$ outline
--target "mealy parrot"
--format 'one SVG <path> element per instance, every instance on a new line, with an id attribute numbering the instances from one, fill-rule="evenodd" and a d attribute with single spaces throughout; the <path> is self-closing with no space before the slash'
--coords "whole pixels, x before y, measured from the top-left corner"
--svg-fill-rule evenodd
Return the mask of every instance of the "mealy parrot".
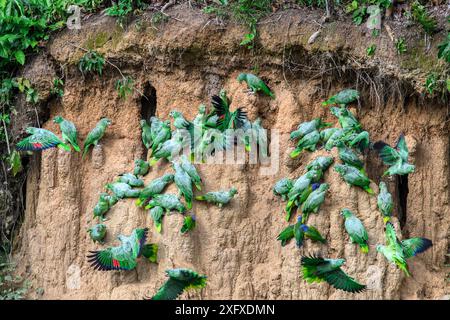
<path id="1" fill-rule="evenodd" d="M 130 173 L 127 173 L 119 175 L 119 178 L 115 181 L 125 183 L 132 187 L 140 187 L 144 186 L 144 181 L 133 174 Z"/>
<path id="2" fill-rule="evenodd" d="M 227 129 L 236 129 L 241 128 L 243 124 L 243 120 L 247 118 L 246 113 L 241 109 L 243 108 L 238 108 L 233 112 L 230 111 L 230 101 L 226 95 L 226 90 L 221 90 L 219 94 L 212 97 L 212 104 L 214 109 L 214 113 L 218 116 L 217 125 L 217 129 L 223 132 Z"/>
<path id="3" fill-rule="evenodd" d="M 181 142 L 176 138 L 173 137 L 169 140 L 167 140 L 158 147 L 152 155 L 152 157 L 149 162 L 151 167 L 152 166 L 160 159 L 164 159 L 163 158 L 170 160 L 171 160 L 173 156 L 177 154 L 181 151 L 183 146 Z"/>
<path id="4" fill-rule="evenodd" d="M 149 262 L 153 263 L 157 263 L 157 256 L 159 247 L 157 244 L 153 244 L 149 243 L 150 244 L 144 244 L 141 249 L 141 253 Z"/>
<path id="5" fill-rule="evenodd" d="M 178 129 L 189 129 L 187 128 L 193 124 L 191 123 L 185 119 L 181 112 L 177 111 L 178 110 L 174 110 L 169 113 L 169 114 L 174 120 L 174 127 Z"/>
<path id="6" fill-rule="evenodd" d="M 53 120 L 54 123 L 58 123 L 60 127 L 60 129 L 62 133 L 62 140 L 65 142 L 69 142 L 73 147 L 75 151 L 79 152 L 81 151 L 77 141 L 78 134 L 75 125 L 71 122 L 67 120 L 60 116 L 56 116 Z"/>
<path id="7" fill-rule="evenodd" d="M 301 209 L 302 211 L 302 223 L 306 223 L 309 215 L 312 212 L 317 213 L 319 210 L 322 203 L 324 202 L 326 193 L 327 192 L 329 188 L 329 184 L 325 183 L 321 183 L 319 187 L 310 193 L 308 197 L 303 204 Z"/>
<path id="8" fill-rule="evenodd" d="M 359 93 L 357 90 L 351 89 L 344 89 L 338 93 L 322 103 L 322 106 L 337 105 L 347 105 L 356 100 L 359 99 Z"/>
<path id="9" fill-rule="evenodd" d="M 103 221 L 105 220 L 104 215 L 113 205 L 117 203 L 119 199 L 114 195 L 110 195 L 106 193 L 101 193 L 98 201 L 93 210 L 94 214 L 94 218 L 97 217 L 101 220 Z"/>
<path id="10" fill-rule="evenodd" d="M 287 178 L 283 178 L 278 181 L 275 184 L 273 188 L 273 193 L 278 196 L 281 196 L 283 200 L 287 200 L 287 196 L 293 185 L 292 180 L 291 180 Z"/>
<path id="11" fill-rule="evenodd" d="M 296 158 L 303 150 L 308 150 L 312 152 L 316 150 L 316 146 L 320 139 L 320 135 L 319 131 L 315 130 L 314 131 L 309 133 L 299 140 L 295 149 L 290 153 L 290 157 L 292 158 Z"/>
<path id="12" fill-rule="evenodd" d="M 353 148 L 357 148 L 360 152 L 362 152 L 370 146 L 370 142 L 369 133 L 366 131 L 362 131 L 358 133 L 352 132 L 353 133 L 345 135 L 345 141 L 346 139 L 348 145 Z"/>
<path id="13" fill-rule="evenodd" d="M 148 162 L 141 159 L 136 159 L 134 162 L 134 167 L 133 174 L 137 176 L 144 176 L 149 172 L 150 166 Z"/>
<path id="14" fill-rule="evenodd" d="M 322 175 L 322 171 L 318 170 L 311 170 L 306 173 L 300 177 L 294 182 L 292 187 L 288 194 L 288 201 L 285 208 L 286 212 L 285 218 L 289 222 L 294 206 L 299 206 L 306 201 L 311 192 L 318 188 L 319 184 L 314 182 L 319 181 Z"/>
<path id="15" fill-rule="evenodd" d="M 301 271 L 304 279 L 309 283 L 325 281 L 332 286 L 337 289 L 352 293 L 358 293 L 366 289 L 366 286 L 359 283 L 345 273 L 340 267 L 345 263 L 345 259 L 329 259 L 316 256 L 303 256 L 301 259 Z"/>
<path id="16" fill-rule="evenodd" d="M 149 209 L 155 207 L 155 206 L 159 206 L 166 210 L 166 212 L 171 212 L 169 211 L 176 210 L 180 212 L 180 213 L 184 213 L 186 210 L 186 208 L 180 200 L 178 196 L 173 194 L 158 194 L 153 197 L 150 201 L 145 208 L 145 209 Z"/>
<path id="17" fill-rule="evenodd" d="M 381 181 L 379 185 L 380 192 L 379 193 L 377 199 L 377 204 L 378 208 L 382 214 L 383 218 L 383 220 L 385 223 L 389 221 L 392 214 L 394 205 L 392 196 L 389 192 L 387 186 L 385 182 Z"/>
<path id="18" fill-rule="evenodd" d="M 238 193 L 237 189 L 233 187 L 227 191 L 225 190 L 213 192 L 209 192 L 204 195 L 198 196 L 195 197 L 196 200 L 203 201 L 207 201 L 208 203 L 212 203 L 217 205 L 221 208 L 224 204 L 228 204 L 234 196 L 234 195 Z"/>
<path id="19" fill-rule="evenodd" d="M 361 124 L 359 122 L 355 117 L 351 111 L 350 111 L 345 107 L 337 108 L 339 107 L 331 107 L 330 110 L 331 113 L 338 118 L 339 123 L 344 130 L 355 130 L 356 132 L 360 132 L 362 128 Z"/>
<path id="20" fill-rule="evenodd" d="M 151 124 L 152 150 L 152 156 L 153 158 L 155 152 L 162 147 L 163 144 L 171 139 L 171 133 L 170 122 L 171 121 L 167 120 L 163 122 L 158 119 L 159 118 L 153 117 L 151 119 L 152 123 Z"/>
<path id="21" fill-rule="evenodd" d="M 51 131 L 44 129 L 31 127 L 27 127 L 26 132 L 30 135 L 22 140 L 16 144 L 16 149 L 20 151 L 38 151 L 56 147 L 60 148 L 67 151 L 71 151 L 70 146 L 66 144 L 53 133 Z"/>
<path id="22" fill-rule="evenodd" d="M 92 145 L 96 146 L 101 138 L 102 138 L 105 132 L 107 127 L 112 123 L 110 119 L 106 118 L 102 118 L 96 125 L 95 128 L 91 130 L 88 134 L 84 143 L 83 150 L 83 154 L 82 158 L 84 159 L 84 158 L 88 151 L 90 146 Z"/>
<path id="23" fill-rule="evenodd" d="M 153 143 L 151 132 L 151 128 L 150 126 L 145 119 L 141 119 L 143 120 L 140 120 L 140 126 L 142 130 L 142 135 L 141 133 L 142 141 L 143 143 L 146 148 L 146 149 L 150 149 Z"/>
<path id="24" fill-rule="evenodd" d="M 104 224 L 96 224 L 88 229 L 88 234 L 89 232 L 90 237 L 93 241 L 95 244 L 95 242 L 99 242 L 100 244 L 104 244 L 104 239 L 106 235 L 106 225 Z"/>
<path id="25" fill-rule="evenodd" d="M 275 98 L 275 96 L 273 93 L 265 83 L 258 77 L 252 74 L 248 73 L 240 73 L 237 78 L 238 83 L 242 83 L 242 81 L 245 81 L 249 89 L 254 93 L 261 92 L 271 97 L 271 98 Z"/>
<path id="26" fill-rule="evenodd" d="M 132 188 L 129 184 L 121 182 L 115 182 L 113 183 L 109 183 L 105 186 L 107 190 L 109 190 L 114 193 L 114 195 L 120 199 L 127 198 L 138 198 L 140 194 L 141 190 L 136 189 L 132 189 Z"/>
<path id="27" fill-rule="evenodd" d="M 297 247 L 301 247 L 305 238 L 307 238 L 313 241 L 318 242 L 325 243 L 326 241 L 315 227 L 306 225 L 302 223 L 302 218 L 300 215 L 297 219 L 297 224 L 291 225 L 286 228 L 278 235 L 277 240 L 281 240 L 281 245 L 284 246 L 288 243 L 290 239 L 295 238 L 296 240 Z"/>
<path id="28" fill-rule="evenodd" d="M 317 118 L 310 121 L 304 122 L 299 125 L 296 130 L 292 131 L 290 134 L 290 139 L 293 140 L 302 138 L 306 135 L 312 132 L 331 125 L 332 124 L 324 122 L 320 119 L 322 118 Z"/>
<path id="29" fill-rule="evenodd" d="M 345 220 L 344 226 L 352 242 L 359 245 L 363 253 L 368 253 L 369 249 L 368 244 L 368 235 L 366 230 L 360 219 L 359 219 L 348 209 L 342 209 L 341 214 Z"/>
<path id="30" fill-rule="evenodd" d="M 330 156 L 331 157 L 323 156 L 319 156 L 307 164 L 306 169 L 306 170 L 310 171 L 311 170 L 318 170 L 322 172 L 326 171 L 333 163 L 334 162 L 334 158 Z"/>
<path id="31" fill-rule="evenodd" d="M 262 120 L 258 117 L 252 124 L 248 121 L 244 121 L 244 124 L 243 129 L 247 130 L 251 128 L 251 137 L 256 144 L 260 146 L 260 148 L 264 147 L 268 147 L 267 132 L 267 130 L 261 126 Z M 250 152 L 251 150 L 251 145 L 250 141 L 246 135 L 244 143 L 245 143 L 245 145 L 246 151 Z M 267 149 L 262 149 L 262 152 L 264 152 L 263 156 L 266 157 L 267 155 Z M 249 123 L 249 127 L 245 127 L 245 122 Z M 261 148 L 260 151 L 261 153 Z"/>
<path id="32" fill-rule="evenodd" d="M 323 144 L 326 144 L 332 135 L 337 131 L 342 130 L 342 129 L 332 127 L 334 128 L 327 128 L 321 131 L 320 132 L 320 139 Z"/>
<path id="33" fill-rule="evenodd" d="M 150 300 L 174 300 L 186 290 L 193 289 L 203 289 L 206 285 L 207 278 L 205 275 L 201 275 L 192 270 L 188 269 L 173 269 L 169 270 L 166 270 L 166 273 L 169 278 L 161 287 L 155 295 Z"/>
<path id="34" fill-rule="evenodd" d="M 401 134 L 394 148 L 382 141 L 374 142 L 373 148 L 377 150 L 384 164 L 390 166 L 388 170 L 384 172 L 383 176 L 387 175 L 391 176 L 396 174 L 401 175 L 406 175 L 411 173 L 415 171 L 415 166 L 409 163 L 408 162 L 408 158 L 409 152 L 407 147 L 405 138 L 403 134 Z"/>
<path id="35" fill-rule="evenodd" d="M 339 157 L 342 162 L 347 165 L 352 166 L 360 170 L 363 170 L 364 164 L 363 162 L 355 152 L 350 148 L 345 145 L 342 141 L 338 141 L 335 146 L 339 149 L 338 150 Z"/>
<path id="36" fill-rule="evenodd" d="M 183 170 L 178 162 L 172 162 L 172 165 L 175 171 L 174 178 L 175 185 L 176 185 L 180 193 L 184 197 L 186 202 L 186 206 L 188 210 L 192 208 L 193 193 L 192 186 L 192 180 L 188 174 Z"/>
<path id="37" fill-rule="evenodd" d="M 182 169 L 189 175 L 197 190 L 201 190 L 201 186 L 202 180 L 195 167 L 187 157 L 184 154 L 180 156 L 180 164 Z"/>
<path id="38" fill-rule="evenodd" d="M 191 230 L 195 228 L 196 222 L 196 216 L 194 215 L 188 215 L 184 217 L 184 219 L 182 227 L 180 231 L 183 235 L 184 234 Z"/>
<path id="39" fill-rule="evenodd" d="M 365 190 L 365 191 L 373 196 L 374 192 L 370 187 L 370 180 L 365 173 L 362 172 L 358 169 L 352 166 L 347 165 L 335 164 L 334 169 L 343 179 L 346 182 L 350 185 L 358 186 Z"/>
<path id="40" fill-rule="evenodd" d="M 107 271 L 112 270 L 131 270 L 135 268 L 137 264 L 137 259 L 141 254 L 141 250 L 147 239 L 148 228 L 142 229 L 134 229 L 130 236 L 119 235 L 117 239 L 121 242 L 121 246 L 111 247 L 103 250 L 95 251 L 90 251 L 90 255 L 87 256 L 90 263 L 95 270 Z"/>
<path id="41" fill-rule="evenodd" d="M 198 112 L 196 116 L 192 122 L 194 126 L 199 127 L 203 127 L 205 123 L 204 123 L 206 119 L 206 106 L 202 104 L 201 104 L 198 109 Z"/>
<path id="42" fill-rule="evenodd" d="M 324 150 L 330 151 L 335 147 L 337 142 L 344 138 L 345 134 L 344 130 L 339 128 L 335 128 L 338 130 L 335 130 L 327 140 L 324 147 L 326 149 Z"/>
<path id="43" fill-rule="evenodd" d="M 156 195 L 161 193 L 169 183 L 173 182 L 174 178 L 174 174 L 166 174 L 158 178 L 157 178 L 151 181 L 145 188 L 141 190 L 139 197 L 140 198 L 136 200 L 136 205 L 138 206 L 142 206 L 151 198 Z"/>
<path id="44" fill-rule="evenodd" d="M 162 225 L 162 219 L 165 213 L 165 209 L 159 206 L 154 206 L 156 207 L 151 208 L 149 213 L 151 217 L 154 222 L 155 227 L 158 233 L 161 233 Z"/>
<path id="45" fill-rule="evenodd" d="M 397 265 L 406 275 L 406 276 L 410 276 L 410 274 L 406 260 L 409 258 L 416 256 L 416 255 L 425 251 L 432 246 L 432 241 L 428 239 L 424 238 L 416 237 L 418 238 L 412 238 L 400 241 L 398 239 L 394 227 L 392 223 L 388 222 L 385 229 L 386 245 L 377 245 L 377 251 L 383 254 L 388 261 Z"/>

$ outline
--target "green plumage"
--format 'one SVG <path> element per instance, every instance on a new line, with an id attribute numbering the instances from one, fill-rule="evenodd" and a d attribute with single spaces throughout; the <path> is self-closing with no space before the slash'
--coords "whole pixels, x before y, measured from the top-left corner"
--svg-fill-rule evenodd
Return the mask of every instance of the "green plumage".
<path id="1" fill-rule="evenodd" d="M 337 289 L 352 293 L 359 293 L 366 289 L 366 286 L 359 283 L 354 279 L 346 274 L 340 267 L 345 263 L 345 259 L 328 259 L 320 257 L 310 256 L 312 257 L 303 256 L 301 259 L 301 272 L 304 279 L 309 283 L 325 281 L 332 286 Z"/>
<path id="2" fill-rule="evenodd" d="M 291 225 L 286 228 L 278 235 L 277 240 L 281 241 L 281 245 L 284 246 L 293 238 L 295 238 L 297 247 L 301 247 L 305 238 L 307 238 L 315 242 L 325 243 L 326 241 L 322 236 L 318 230 L 312 226 L 308 226 L 302 223 L 302 218 L 303 217 L 299 216 L 295 225 Z"/>
<path id="3" fill-rule="evenodd" d="M 106 230 L 106 225 L 102 224 L 97 224 L 88 229 L 88 234 L 89 232 L 90 237 L 93 241 L 95 244 L 95 242 L 99 242 L 100 244 L 104 244 L 104 237 L 105 239 L 107 228 Z"/>
<path id="4" fill-rule="evenodd" d="M 362 172 L 356 168 L 351 166 L 345 165 L 336 164 L 333 169 L 340 174 L 344 181 L 351 185 L 358 186 L 365 190 L 367 192 L 372 195 L 374 194 L 373 190 L 370 187 L 370 179 Z"/>
<path id="5" fill-rule="evenodd" d="M 363 169 L 364 164 L 363 162 L 354 151 L 346 146 L 345 145 L 342 141 L 339 141 L 336 145 L 338 149 L 338 151 L 339 157 L 342 162 L 347 165 L 352 166 L 360 170 Z"/>
<path id="6" fill-rule="evenodd" d="M 334 158 L 332 157 L 320 156 L 318 157 L 317 157 L 309 163 L 307 164 L 306 169 L 306 170 L 310 171 L 311 170 L 319 170 L 322 172 L 326 171 L 333 163 L 334 162 Z"/>
<path id="7" fill-rule="evenodd" d="M 201 186 L 202 180 L 195 167 L 188 159 L 184 154 L 180 156 L 180 163 L 181 167 L 190 177 L 195 186 L 196 186 L 197 190 L 201 190 Z"/>
<path id="8" fill-rule="evenodd" d="M 127 198 L 138 198 L 140 194 L 141 190 L 133 189 L 129 184 L 121 182 L 115 182 L 106 185 L 106 189 L 109 190 L 114 193 L 114 195 L 120 199 Z"/>
<path id="9" fill-rule="evenodd" d="M 152 147 L 152 157 L 154 157 L 155 152 L 162 147 L 163 144 L 171 139 L 171 134 L 170 121 L 166 121 L 162 122 L 158 118 L 154 117 L 152 117 L 150 121 L 151 121 L 151 126 L 150 124 L 151 129 Z"/>
<path id="10" fill-rule="evenodd" d="M 150 215 L 152 219 L 154 222 L 155 227 L 158 233 L 161 233 L 162 227 L 162 219 L 164 215 L 165 211 L 163 207 L 158 206 L 154 206 L 154 207 L 150 209 Z"/>
<path id="11" fill-rule="evenodd" d="M 94 218 L 97 217 L 101 220 L 104 220 L 104 216 L 109 210 L 113 205 L 117 203 L 118 199 L 115 195 L 110 195 L 106 193 L 101 193 L 98 201 L 93 210 L 94 214 Z"/>
<path id="12" fill-rule="evenodd" d="M 315 130 L 314 131 L 307 134 L 302 138 L 298 141 L 296 148 L 290 153 L 290 157 L 292 158 L 296 158 L 303 150 L 308 150 L 312 152 L 316 150 L 317 143 L 318 143 L 320 139 L 320 135 L 319 131 Z"/>
<path id="13" fill-rule="evenodd" d="M 200 289 L 206 286 L 207 277 L 205 275 L 201 275 L 189 269 L 172 269 L 170 270 L 166 270 L 166 273 L 169 278 L 162 286 L 158 291 L 151 299 L 154 300 L 174 300 L 186 290 L 193 289 Z"/>
<path id="14" fill-rule="evenodd" d="M 401 134 L 398 140 L 395 149 L 382 141 L 376 142 L 373 146 L 374 149 L 378 151 L 379 155 L 382 160 L 384 164 L 390 166 L 387 171 L 384 172 L 383 176 L 388 175 L 406 175 L 414 172 L 415 166 L 409 163 L 408 162 L 408 158 L 409 152 L 407 147 L 405 138 L 403 134 Z"/>
<path id="15" fill-rule="evenodd" d="M 29 127 L 25 131 L 30 135 L 16 144 L 16 149 L 20 151 L 38 151 L 56 147 L 60 148 L 67 151 L 71 151 L 71 148 L 58 138 L 55 134 L 48 130 L 39 128 Z"/>
<path id="16" fill-rule="evenodd" d="M 339 105 L 346 105 L 358 99 L 359 99 L 359 93 L 357 90 L 351 89 L 346 89 L 341 91 L 327 100 L 322 103 L 322 106 Z"/>
<path id="17" fill-rule="evenodd" d="M 310 133 L 330 125 L 329 123 L 322 122 L 321 118 L 317 118 L 310 121 L 304 122 L 300 124 L 299 125 L 296 130 L 295 130 L 290 134 L 290 138 L 291 140 L 304 138 L 304 136 Z"/>
<path id="18" fill-rule="evenodd" d="M 140 126 L 142 131 L 141 138 L 142 136 L 142 141 L 146 149 L 150 149 L 153 143 L 152 135 L 151 132 L 151 128 L 150 126 L 145 119 L 142 119 L 140 122 Z"/>
<path id="19" fill-rule="evenodd" d="M 92 145 L 96 146 L 101 138 L 104 136 L 106 129 L 113 122 L 107 118 L 102 118 L 96 125 L 88 134 L 84 143 L 83 150 L 83 154 L 82 158 L 84 159 L 84 158 L 88 151 L 90 146 Z"/>
<path id="20" fill-rule="evenodd" d="M 182 227 L 180 231 L 183 235 L 184 234 L 195 228 L 196 224 L 196 219 L 195 215 L 188 215 L 184 217 L 184 219 Z"/>
<path id="21" fill-rule="evenodd" d="M 137 199 L 136 201 L 136 205 L 138 206 L 142 206 L 149 200 L 154 196 L 161 193 L 169 183 L 173 182 L 174 178 L 174 174 L 166 174 L 161 177 L 153 180 L 143 189 L 141 190 L 138 201 Z"/>
<path id="22" fill-rule="evenodd" d="M 377 198 L 377 204 L 378 208 L 382 214 L 385 223 L 389 221 L 392 215 L 394 203 L 393 202 L 392 196 L 389 192 L 387 186 L 385 182 L 381 181 L 379 185 L 380 190 L 379 194 Z"/>
<path id="23" fill-rule="evenodd" d="M 360 132 L 362 127 L 358 120 L 355 117 L 346 107 L 340 107 L 342 108 L 335 107 L 331 107 L 330 110 L 332 114 L 338 118 L 339 123 L 344 130 L 355 130 L 356 132 Z"/>
<path id="24" fill-rule="evenodd" d="M 204 195 L 195 197 L 196 200 L 201 201 L 207 201 L 208 203 L 212 203 L 218 205 L 220 208 L 224 205 L 229 203 L 234 196 L 234 195 L 238 193 L 237 189 L 233 187 L 230 190 L 226 191 L 225 190 L 213 192 L 209 192 Z"/>
<path id="25" fill-rule="evenodd" d="M 120 182 L 125 183 L 132 187 L 140 187 L 144 186 L 144 181 L 133 174 L 129 173 L 125 173 L 125 174 L 120 175 L 118 179 L 117 178 L 117 182 Z"/>
<path id="26" fill-rule="evenodd" d="M 309 214 L 313 212 L 316 213 L 318 212 L 322 203 L 324 202 L 326 193 L 329 189 L 329 185 L 326 183 L 322 183 L 317 189 L 311 192 L 306 200 L 303 204 L 302 207 L 303 219 L 302 223 L 306 223 L 308 218 Z"/>
<path id="27" fill-rule="evenodd" d="M 230 107 L 231 102 L 228 98 L 225 90 L 221 90 L 219 94 L 212 97 L 212 104 L 214 109 L 214 113 L 218 118 L 216 127 L 219 131 L 223 132 L 228 129 L 237 129 L 242 127 L 245 120 L 247 119 L 246 114 L 241 108 L 237 108 L 235 111 L 231 112 Z"/>
<path id="28" fill-rule="evenodd" d="M 176 195 L 172 194 L 158 194 L 153 197 L 145 208 L 145 209 L 149 209 L 154 207 L 159 206 L 163 208 L 168 212 L 173 211 L 171 210 L 176 210 L 182 213 L 186 211 L 186 207 L 182 204 L 180 200 Z"/>
<path id="29" fill-rule="evenodd" d="M 360 247 L 363 253 L 368 253 L 369 249 L 368 244 L 368 235 L 366 229 L 362 223 L 351 211 L 347 209 L 342 209 L 341 214 L 345 220 L 344 226 L 350 238 L 353 243 L 357 243 Z"/>
<path id="30" fill-rule="evenodd" d="M 80 152 L 80 148 L 77 140 L 78 136 L 76 128 L 74 124 L 60 116 L 56 116 L 53 121 L 54 122 L 59 124 L 61 132 L 62 132 L 62 138 L 64 142 L 68 142 L 71 144 L 75 151 Z"/>
<path id="31" fill-rule="evenodd" d="M 133 174 L 136 176 L 144 176 L 149 172 L 150 166 L 148 162 L 141 159 L 136 159 L 134 162 L 134 167 Z"/>
<path id="32" fill-rule="evenodd" d="M 179 163 L 173 161 L 172 165 L 175 171 L 174 180 L 175 184 L 177 187 L 179 191 L 183 196 L 186 202 L 186 206 L 188 210 L 192 208 L 193 193 L 192 186 L 192 180 L 188 174 L 182 169 Z"/>
<path id="33" fill-rule="evenodd" d="M 343 138 L 345 134 L 344 130 L 343 130 L 339 128 L 335 128 L 337 129 L 333 131 L 330 136 L 326 141 L 324 148 L 328 151 L 331 151 L 342 138 L 343 140 Z"/>
<path id="34" fill-rule="evenodd" d="M 247 85 L 250 90 L 255 93 L 260 92 L 261 92 L 271 97 L 271 98 L 275 98 L 275 96 L 273 93 L 265 83 L 258 77 L 252 74 L 248 73 L 241 73 L 237 78 L 240 84 L 243 80 Z"/>
<path id="35" fill-rule="evenodd" d="M 287 200 L 287 196 L 291 189 L 293 185 L 292 181 L 290 179 L 286 178 L 283 178 L 276 182 L 276 183 L 273 188 L 273 193 L 278 196 L 281 196 L 283 200 Z"/>
<path id="36" fill-rule="evenodd" d="M 153 263 L 157 263 L 157 257 L 159 246 L 156 244 L 144 244 L 141 250 L 142 257 L 143 255 L 149 262 Z"/>
<path id="37" fill-rule="evenodd" d="M 181 151 L 182 147 L 181 143 L 177 138 L 173 137 L 171 139 L 166 141 L 159 146 L 152 155 L 152 159 L 150 161 L 150 166 L 153 166 L 159 159 L 163 159 L 164 158 L 170 160 L 177 154 Z"/>

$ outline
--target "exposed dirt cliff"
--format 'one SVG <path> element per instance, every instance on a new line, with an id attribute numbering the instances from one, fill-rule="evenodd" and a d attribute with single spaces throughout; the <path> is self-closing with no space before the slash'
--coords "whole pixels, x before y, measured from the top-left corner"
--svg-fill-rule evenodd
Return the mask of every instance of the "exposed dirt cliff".
<path id="1" fill-rule="evenodd" d="M 82 141 L 99 119 L 106 116 L 114 121 L 100 144 L 84 162 L 79 154 L 52 149 L 31 156 L 26 189 L 26 210 L 15 252 L 20 272 L 32 281 L 34 289 L 43 288 L 42 296 L 31 291 L 30 298 L 59 299 L 137 299 L 153 294 L 165 279 L 164 270 L 174 267 L 189 267 L 208 275 L 208 286 L 200 292 L 184 294 L 184 298 L 227 299 L 439 299 L 450 293 L 446 280 L 445 255 L 448 251 L 450 212 L 449 206 L 450 150 L 447 107 L 435 101 L 422 100 L 415 91 L 425 72 L 408 69 L 410 55 L 400 57 L 394 54 L 394 45 L 386 33 L 376 39 L 379 55 L 368 63 L 365 56 L 366 38 L 361 29 L 338 21 L 327 24 L 314 44 L 308 45 L 307 40 L 317 29 L 319 14 L 294 10 L 266 18 L 260 25 L 260 45 L 252 51 L 238 46 L 245 29 L 236 25 L 217 25 L 202 13 L 175 7 L 170 13 L 182 22 L 173 19 L 154 29 L 146 16 L 123 31 L 109 18 L 96 16 L 84 21 L 80 31 L 65 31 L 54 37 L 46 54 L 38 57 L 24 71 L 33 83 L 41 84 L 44 97 L 53 76 L 63 67 L 65 79 L 65 93 L 61 100 L 47 100 L 39 115 L 44 128 L 58 131 L 55 123 L 46 120 L 61 115 L 76 123 Z M 97 272 L 92 269 L 86 259 L 88 251 L 99 247 L 90 240 L 86 231 L 93 222 L 92 210 L 104 185 L 121 173 L 132 170 L 134 159 L 147 156 L 140 139 L 139 119 L 154 113 L 162 119 L 175 107 L 191 119 L 200 103 L 209 104 L 210 97 L 224 87 L 233 100 L 233 105 L 245 107 L 251 120 L 261 116 L 265 128 L 281 131 L 279 172 L 275 175 L 262 176 L 257 165 L 198 165 L 207 191 L 235 186 L 239 193 L 229 206 L 222 208 L 193 202 L 198 224 L 193 233 L 181 236 L 182 215 L 175 214 L 165 217 L 161 236 L 155 232 L 148 212 L 136 207 L 133 200 L 122 200 L 109 211 L 107 244 L 114 244 L 116 235 L 129 233 L 133 228 L 147 226 L 151 229 L 148 241 L 160 244 L 158 265 L 141 260 L 136 270 L 125 272 Z M 283 216 L 284 203 L 271 192 L 272 185 L 282 177 L 296 178 L 303 173 L 305 162 L 325 152 L 304 153 L 295 161 L 288 157 L 294 145 L 288 141 L 289 133 L 298 123 L 320 116 L 336 124 L 334 117 L 320 104 L 327 95 L 348 86 L 357 87 L 362 93 L 361 103 L 353 110 L 373 141 L 383 139 L 392 144 L 401 132 L 405 132 L 416 171 L 400 184 L 394 179 L 386 179 L 396 199 L 394 224 L 403 237 L 422 236 L 432 239 L 434 247 L 410 261 L 411 278 L 406 278 L 374 250 L 377 243 L 384 243 L 383 221 L 376 207 L 376 198 L 359 189 L 347 186 L 332 169 L 327 172 L 324 179 L 332 186 L 318 215 L 311 215 L 311 221 L 328 240 L 327 246 L 308 243 L 299 251 L 293 242 L 282 248 L 275 238 L 286 225 Z M 359 281 L 367 284 L 370 290 L 354 295 L 335 290 L 324 284 L 309 285 L 300 278 L 299 263 L 301 254 L 311 252 L 347 259 L 345 270 Z M 74 47 L 95 48 L 136 80 L 137 86 L 149 99 L 137 95 L 120 101 L 114 88 L 118 74 L 115 68 L 108 66 L 103 76 L 83 77 L 75 64 L 84 52 Z M 344 206 L 356 212 L 369 232 L 370 252 L 366 256 L 348 241 L 339 212 Z M 248 95 L 236 80 L 237 73 L 256 67 L 276 94 L 276 100 Z M 366 167 L 375 189 L 384 168 L 374 153 L 366 155 Z M 24 105 L 16 122 L 33 124 L 36 117 L 35 110 Z M 160 162 L 145 178 L 146 183 L 170 169 L 168 163 Z"/>

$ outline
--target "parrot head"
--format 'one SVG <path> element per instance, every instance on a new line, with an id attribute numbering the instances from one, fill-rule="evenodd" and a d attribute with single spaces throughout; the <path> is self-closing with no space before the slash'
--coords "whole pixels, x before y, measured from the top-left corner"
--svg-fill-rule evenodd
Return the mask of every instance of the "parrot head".
<path id="1" fill-rule="evenodd" d="M 147 125 L 147 121 L 145 119 L 141 119 L 143 120 L 140 120 L 140 124 L 141 128 Z"/>
<path id="2" fill-rule="evenodd" d="M 234 187 L 232 187 L 229 191 L 230 194 L 234 196 L 234 195 L 238 193 L 238 190 Z"/>
<path id="3" fill-rule="evenodd" d="M 351 211 L 350 210 L 345 208 L 345 209 L 342 210 L 340 214 L 344 217 L 347 218 L 351 217 L 353 215 Z"/>
<path id="4" fill-rule="evenodd" d="M 376 248 L 377 252 L 378 252 L 382 253 L 383 251 L 384 246 L 382 245 L 377 245 Z"/>
<path id="5" fill-rule="evenodd" d="M 329 184 L 325 183 L 322 183 L 321 185 L 320 183 L 319 190 L 323 192 L 323 191 L 327 191 L 329 188 Z"/>
<path id="6" fill-rule="evenodd" d="M 106 126 L 108 126 L 112 124 L 112 121 L 108 118 L 103 118 L 100 120 L 100 124 Z"/>
<path id="7" fill-rule="evenodd" d="M 200 114 L 204 114 L 206 111 L 206 106 L 202 104 L 199 106 L 198 113 Z"/>
<path id="8" fill-rule="evenodd" d="M 61 123 L 63 120 L 64 119 L 60 116 L 56 116 L 55 118 L 54 116 L 53 122 L 56 123 Z"/>
<path id="9" fill-rule="evenodd" d="M 321 184 L 319 183 L 313 183 L 311 187 L 312 187 L 312 191 L 313 191 L 319 188 Z"/>
<path id="10" fill-rule="evenodd" d="M 193 221 L 196 221 L 196 215 L 194 214 L 192 214 L 191 217 Z"/>
<path id="11" fill-rule="evenodd" d="M 346 171 L 344 166 L 339 164 L 337 164 L 334 166 L 334 170 L 338 173 L 343 174 L 345 174 Z"/>
<path id="12" fill-rule="evenodd" d="M 337 107 L 332 107 L 331 106 L 330 111 L 334 116 L 339 117 L 341 114 L 341 109 Z"/>
<path id="13" fill-rule="evenodd" d="M 181 116 L 181 113 L 178 111 L 174 110 L 170 112 L 169 115 L 170 116 L 174 118 L 177 118 Z"/>
<path id="14" fill-rule="evenodd" d="M 244 73 L 240 73 L 237 78 L 237 81 L 240 83 L 246 79 L 246 74 Z"/>

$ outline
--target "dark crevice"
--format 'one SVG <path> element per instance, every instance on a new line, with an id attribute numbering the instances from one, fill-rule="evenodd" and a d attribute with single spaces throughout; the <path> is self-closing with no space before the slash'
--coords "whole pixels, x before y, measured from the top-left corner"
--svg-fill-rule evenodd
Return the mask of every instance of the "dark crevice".
<path id="1" fill-rule="evenodd" d="M 142 96 L 140 100 L 141 108 L 141 119 L 144 119 L 149 122 L 151 117 L 155 116 L 156 112 L 157 102 L 156 90 L 151 84 L 147 82 L 144 86 L 144 96 Z M 142 143 L 143 149 L 142 159 L 146 159 L 147 155 L 147 151 L 144 145 Z"/>
<path id="2" fill-rule="evenodd" d="M 398 216 L 401 228 L 405 226 L 407 219 L 407 211 L 408 191 L 409 193 L 408 184 L 408 175 L 403 175 L 401 176 L 397 176 L 397 194 L 399 202 L 398 203 L 399 205 Z"/>

